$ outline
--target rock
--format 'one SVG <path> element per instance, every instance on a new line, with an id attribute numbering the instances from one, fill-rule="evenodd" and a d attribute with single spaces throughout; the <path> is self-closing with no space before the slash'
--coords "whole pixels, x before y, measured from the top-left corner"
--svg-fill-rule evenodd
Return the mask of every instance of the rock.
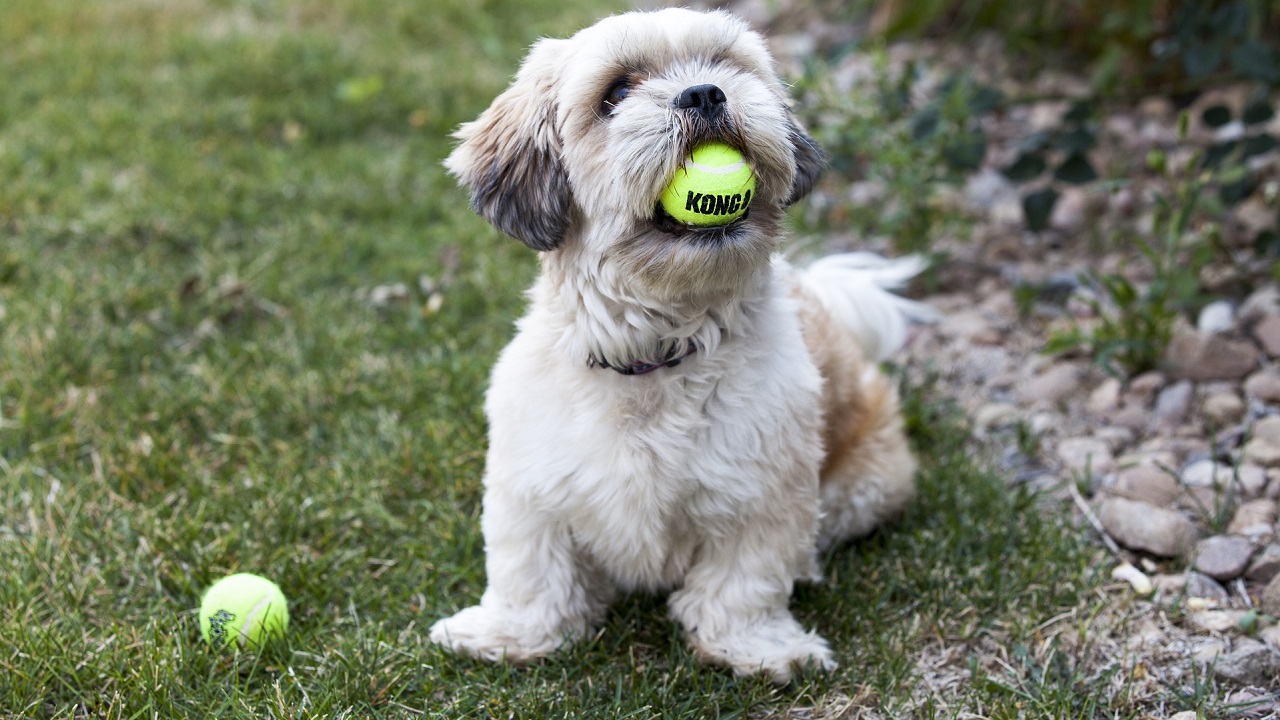
<path id="1" fill-rule="evenodd" d="M 1249 462 L 1268 468 L 1280 467 L 1280 445 L 1268 441 L 1262 438 L 1254 438 L 1245 445 L 1244 452 L 1244 458 Z"/>
<path id="2" fill-rule="evenodd" d="M 1020 392 L 1021 399 L 1027 403 L 1034 403 L 1041 402 L 1055 404 L 1079 390 L 1080 380 L 1080 369 L 1074 365 L 1064 364 L 1051 366 L 1048 370 L 1033 378 L 1024 385 Z"/>
<path id="3" fill-rule="evenodd" d="M 1252 537 L 1257 537 L 1271 533 L 1277 516 L 1277 504 L 1275 500 L 1266 498 L 1260 498 L 1243 503 L 1236 511 L 1227 529 L 1228 533 Z"/>
<path id="4" fill-rule="evenodd" d="M 1203 640 L 1197 644 L 1192 658 L 1198 663 L 1206 665 L 1215 663 L 1221 656 L 1227 652 L 1227 642 L 1219 638 L 1210 637 Z"/>
<path id="5" fill-rule="evenodd" d="M 1274 616 L 1280 615 L 1280 574 L 1271 579 L 1265 587 L 1260 600 L 1260 606 L 1263 611 Z"/>
<path id="6" fill-rule="evenodd" d="M 1280 403 L 1280 372 L 1272 368 L 1254 373 L 1245 381 L 1244 389 L 1247 396 L 1269 403 Z"/>
<path id="7" fill-rule="evenodd" d="M 1132 549 L 1145 551 L 1164 557 L 1179 557 L 1192 548 L 1198 537 L 1198 530 L 1185 516 L 1175 511 L 1141 502 L 1120 498 L 1107 498 L 1101 505 L 1099 517 L 1105 529 L 1119 543 Z"/>
<path id="8" fill-rule="evenodd" d="M 1273 625 L 1262 630 L 1257 634 L 1258 639 L 1264 642 L 1269 646 L 1273 648 L 1280 648 L 1280 625 Z"/>
<path id="9" fill-rule="evenodd" d="M 1244 415 L 1246 407 L 1242 399 L 1233 392 L 1226 391 L 1214 393 L 1206 397 L 1202 405 L 1202 413 L 1215 427 L 1219 428 L 1240 421 Z"/>
<path id="10" fill-rule="evenodd" d="M 1247 538 L 1231 535 L 1220 535 L 1205 539 L 1199 544 L 1195 564 L 1196 570 L 1219 581 L 1226 581 L 1240 576 L 1248 566 L 1253 553 L 1253 545 Z"/>
<path id="11" fill-rule="evenodd" d="M 1149 464 L 1140 464 L 1118 472 L 1112 491 L 1117 496 L 1149 503 L 1156 506 L 1166 506 L 1174 502 L 1181 492 L 1177 479 L 1164 470 Z"/>
<path id="12" fill-rule="evenodd" d="M 1265 493 L 1268 481 L 1267 473 L 1264 468 L 1251 464 L 1242 464 L 1235 469 L 1235 478 L 1242 494 L 1248 497 L 1257 497 Z"/>
<path id="13" fill-rule="evenodd" d="M 1120 400 L 1121 384 L 1117 378 L 1107 378 L 1091 392 L 1086 404 L 1086 410 L 1096 417 L 1104 417 L 1118 408 Z"/>
<path id="14" fill-rule="evenodd" d="M 1254 426 L 1252 430 L 1252 437 L 1256 439 L 1260 439 L 1276 445 L 1280 445 L 1280 416 L 1268 416 L 1258 421 Z"/>
<path id="15" fill-rule="evenodd" d="M 1151 417 L 1151 413 L 1140 406 L 1136 405 L 1128 405 L 1114 414 L 1110 420 L 1113 425 L 1126 428 L 1135 431 L 1141 431 L 1146 428 Z"/>
<path id="16" fill-rule="evenodd" d="M 1189 614 L 1187 619 L 1192 625 L 1205 632 L 1218 633 L 1229 633 L 1236 630 L 1241 619 L 1245 615 L 1245 611 L 1237 610 L 1205 610 L 1194 612 Z"/>
<path id="17" fill-rule="evenodd" d="M 972 418 L 975 428 L 979 433 L 1012 425 L 1019 419 L 1021 413 L 1017 406 L 1006 403 L 989 403 L 977 409 L 973 414 Z"/>
<path id="18" fill-rule="evenodd" d="M 1184 332 L 1175 336 L 1168 347 L 1164 357 L 1171 378 L 1201 381 L 1241 379 L 1257 368 L 1259 362 L 1258 351 L 1251 343 L 1194 333 Z"/>
<path id="19" fill-rule="evenodd" d="M 1175 427 L 1183 422 L 1189 411 L 1194 388 L 1191 382 L 1184 380 L 1173 383 L 1164 388 L 1158 393 L 1153 412 L 1156 422 L 1163 427 Z"/>
<path id="20" fill-rule="evenodd" d="M 1131 379 L 1126 391 L 1126 395 L 1144 402 L 1152 398 L 1156 392 L 1167 382 L 1167 378 L 1161 373 L 1154 371 L 1149 371 L 1138 375 Z"/>
<path id="21" fill-rule="evenodd" d="M 1110 473 L 1114 468 L 1114 459 L 1110 448 L 1105 441 L 1090 437 L 1063 438 L 1058 444 L 1056 453 L 1065 470 L 1081 472 L 1087 471 L 1096 476 Z"/>
<path id="22" fill-rule="evenodd" d="M 1198 720 L 1198 713 L 1194 710 L 1190 710 L 1188 711 L 1182 711 L 1169 716 L 1168 720 Z"/>
<path id="23" fill-rule="evenodd" d="M 1280 286 L 1274 285 L 1267 285 L 1253 292 L 1239 307 L 1237 315 L 1240 321 L 1246 325 L 1253 325 L 1271 316 L 1280 316 Z"/>
<path id="24" fill-rule="evenodd" d="M 1259 685 L 1267 683 L 1280 669 L 1280 659 L 1275 651 L 1264 643 L 1247 638 L 1239 638 L 1231 651 L 1219 656 L 1213 668 L 1214 676 L 1243 685 Z"/>
<path id="25" fill-rule="evenodd" d="M 1182 484 L 1189 488 L 1226 488 L 1234 478 L 1234 472 L 1231 467 L 1210 459 L 1202 459 L 1188 464 L 1182 471 L 1180 477 Z"/>
<path id="26" fill-rule="evenodd" d="M 1234 310 L 1230 301 L 1218 300 L 1204 306 L 1198 316 L 1196 325 L 1199 332 L 1206 335 L 1214 335 L 1231 329 L 1234 324 Z"/>
<path id="27" fill-rule="evenodd" d="M 1187 598 L 1194 598 L 1207 601 L 1211 605 L 1227 605 L 1230 601 L 1230 595 L 1219 582 L 1201 573 L 1189 570 L 1185 575 L 1183 590 Z"/>
<path id="28" fill-rule="evenodd" d="M 1280 358 L 1280 315 L 1273 315 L 1267 317 L 1253 327 L 1253 336 L 1263 348 L 1269 358 Z"/>
<path id="29" fill-rule="evenodd" d="M 1278 575 L 1280 575 L 1280 544 L 1270 543 L 1255 555 L 1245 573 L 1247 579 L 1257 582 L 1269 582 Z"/>

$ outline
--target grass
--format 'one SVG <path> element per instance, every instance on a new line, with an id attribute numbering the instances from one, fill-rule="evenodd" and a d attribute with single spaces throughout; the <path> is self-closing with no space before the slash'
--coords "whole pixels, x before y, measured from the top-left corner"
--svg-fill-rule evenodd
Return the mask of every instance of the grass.
<path id="1" fill-rule="evenodd" d="M 484 583 L 478 504 L 485 429 L 480 404 L 488 368 L 509 335 L 536 265 L 530 253 L 484 226 L 440 169 L 450 128 L 476 114 L 507 81 L 527 43 L 542 33 L 563 33 L 608 10 L 585 0 L 307 2 L 12 0 L 0 10 L 0 315 L 0 717 L 69 718 L 549 717 L 688 718 L 781 716 L 801 707 L 828 718 L 867 709 L 887 717 L 1103 717 L 1103 676 L 1079 668 L 1043 673 L 1045 629 L 1095 603 L 1094 555 L 1074 531 L 1035 511 L 1036 496 L 1007 486 L 971 450 L 963 423 L 925 385 L 906 388 L 909 421 L 924 463 L 921 499 L 900 523 L 826 558 L 827 583 L 797 589 L 793 609 L 836 647 L 842 669 L 782 689 L 694 663 L 657 597 L 632 596 L 615 607 L 598 637 L 526 670 L 486 665 L 442 653 L 423 638 L 430 622 L 478 598 Z M 287 639 L 260 654 L 219 655 L 200 641 L 194 611 L 204 586 L 235 570 L 276 578 L 290 598 L 293 623 Z M 987 664 L 993 645 L 1027 661 L 1002 668 Z M 386 304 L 369 301 L 371 287 L 406 286 Z M 940 686 L 925 669 L 936 659 L 957 682 Z"/>

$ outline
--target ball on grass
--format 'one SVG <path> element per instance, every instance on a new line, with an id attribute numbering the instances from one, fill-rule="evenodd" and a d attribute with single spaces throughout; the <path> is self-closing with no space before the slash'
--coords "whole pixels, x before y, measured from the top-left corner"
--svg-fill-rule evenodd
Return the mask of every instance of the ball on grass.
<path id="1" fill-rule="evenodd" d="M 203 596 L 199 613 L 199 619 L 202 637 L 214 648 L 236 648 L 257 649 L 273 638 L 283 636 L 288 624 L 289 616 L 286 598 L 278 586 L 270 580 L 255 574 L 239 573 L 222 578 L 207 589 Z"/>
<path id="2" fill-rule="evenodd" d="M 660 202 L 664 211 L 674 219 L 687 225 L 702 227 L 713 227 L 727 224 L 746 214 L 756 187 L 754 174 L 739 151 L 722 142 L 710 142 L 698 146 L 685 161 L 684 166 L 678 169 L 661 196 Z"/>

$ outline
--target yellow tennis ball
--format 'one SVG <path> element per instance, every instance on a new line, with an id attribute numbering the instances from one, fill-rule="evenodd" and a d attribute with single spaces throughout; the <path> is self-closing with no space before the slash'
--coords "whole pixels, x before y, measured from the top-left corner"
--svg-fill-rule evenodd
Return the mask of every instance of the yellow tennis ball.
<path id="1" fill-rule="evenodd" d="M 288 624 L 289 616 L 286 598 L 278 586 L 270 580 L 254 574 L 240 573 L 222 578 L 207 589 L 203 596 L 199 613 L 201 634 L 210 645 L 217 649 L 225 647 L 255 649 L 265 645 L 269 639 L 283 636 Z"/>
<path id="2" fill-rule="evenodd" d="M 682 167 L 678 169 L 661 196 L 661 207 L 673 218 L 686 225 L 709 227 L 724 225 L 744 215 L 747 211 L 756 188 L 754 174 L 740 152 L 722 142 L 709 142 L 695 148 Z"/>

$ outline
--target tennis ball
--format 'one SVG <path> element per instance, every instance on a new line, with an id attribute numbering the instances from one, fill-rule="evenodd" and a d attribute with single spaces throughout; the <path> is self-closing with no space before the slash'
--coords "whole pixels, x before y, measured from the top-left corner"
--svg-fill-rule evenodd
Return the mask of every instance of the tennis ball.
<path id="1" fill-rule="evenodd" d="M 278 586 L 270 580 L 254 574 L 240 573 L 222 578 L 207 589 L 203 596 L 199 613 L 201 633 L 205 640 L 217 649 L 230 646 L 254 649 L 263 645 L 273 637 L 282 636 L 288 624 L 289 616 L 286 598 Z"/>
<path id="2" fill-rule="evenodd" d="M 709 142 L 695 148 L 682 167 L 678 169 L 661 196 L 660 205 L 673 218 L 687 225 L 705 227 L 725 225 L 745 214 L 756 188 L 754 174 L 739 151 L 721 142 Z"/>

